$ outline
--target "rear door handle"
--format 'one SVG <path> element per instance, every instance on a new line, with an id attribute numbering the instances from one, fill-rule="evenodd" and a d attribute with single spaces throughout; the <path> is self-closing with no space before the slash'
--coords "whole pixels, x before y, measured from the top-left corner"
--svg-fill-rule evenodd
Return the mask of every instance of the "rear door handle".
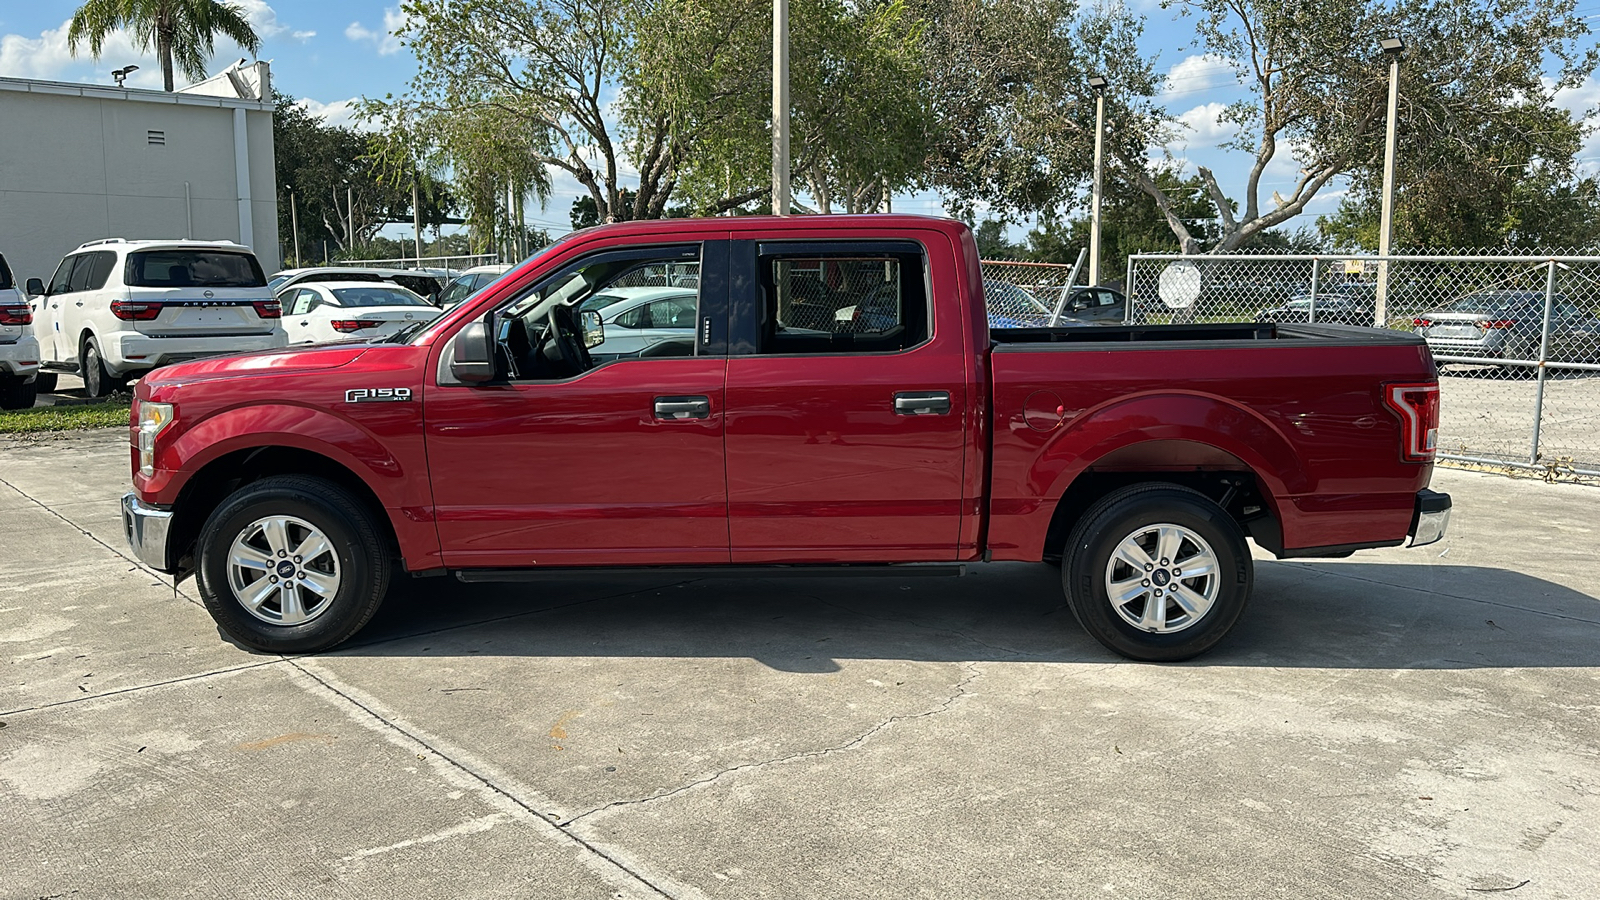
<path id="1" fill-rule="evenodd" d="M 951 405 L 949 393 L 944 391 L 922 392 L 909 391 L 895 393 L 894 406 L 896 415 L 944 415 L 950 413 Z"/>
<path id="2" fill-rule="evenodd" d="M 710 415 L 710 399 L 705 396 L 670 396 L 655 398 L 654 403 L 655 418 L 662 420 L 708 419 Z"/>

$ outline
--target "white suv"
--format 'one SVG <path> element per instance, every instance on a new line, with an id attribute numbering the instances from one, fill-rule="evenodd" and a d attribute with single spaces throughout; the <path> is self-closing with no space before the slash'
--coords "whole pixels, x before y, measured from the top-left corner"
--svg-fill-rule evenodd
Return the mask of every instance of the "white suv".
<path id="1" fill-rule="evenodd" d="M 36 379 L 39 368 L 39 346 L 31 330 L 32 315 L 28 302 L 17 289 L 4 257 L 0 255 L 0 409 L 22 409 L 34 406 L 37 388 Z"/>
<path id="2" fill-rule="evenodd" d="M 160 366 L 203 357 L 284 347 L 287 339 L 280 323 L 281 309 L 253 252 L 233 242 L 171 241 L 131 241 L 115 238 L 85 243 L 64 259 L 47 286 L 35 278 L 28 281 L 42 356 L 44 391 L 54 388 L 55 372 L 79 373 L 90 396 L 104 396 L 138 374 Z"/>

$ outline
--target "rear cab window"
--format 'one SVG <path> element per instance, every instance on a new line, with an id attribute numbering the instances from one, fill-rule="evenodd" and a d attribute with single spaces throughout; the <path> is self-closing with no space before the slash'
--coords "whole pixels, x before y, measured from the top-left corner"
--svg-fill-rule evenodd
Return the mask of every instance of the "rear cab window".
<path id="1" fill-rule="evenodd" d="M 926 342 L 931 336 L 925 260 L 920 246 L 903 240 L 830 245 L 826 242 L 761 246 L 757 269 L 760 301 L 756 340 L 757 353 L 769 355 L 882 353 L 904 351 Z"/>

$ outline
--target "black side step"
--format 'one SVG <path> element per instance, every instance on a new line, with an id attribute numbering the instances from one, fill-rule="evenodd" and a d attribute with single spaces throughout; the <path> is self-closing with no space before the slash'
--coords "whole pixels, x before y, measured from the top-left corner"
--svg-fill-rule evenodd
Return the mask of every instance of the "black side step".
<path id="1" fill-rule="evenodd" d="M 527 582 L 577 578 L 675 578 L 682 579 L 836 577 L 877 577 L 900 578 L 925 577 L 960 577 L 966 574 L 966 566 L 961 564 L 917 564 L 799 565 L 738 565 L 695 567 L 548 567 L 513 569 L 463 569 L 454 571 L 455 578 L 464 583 Z"/>

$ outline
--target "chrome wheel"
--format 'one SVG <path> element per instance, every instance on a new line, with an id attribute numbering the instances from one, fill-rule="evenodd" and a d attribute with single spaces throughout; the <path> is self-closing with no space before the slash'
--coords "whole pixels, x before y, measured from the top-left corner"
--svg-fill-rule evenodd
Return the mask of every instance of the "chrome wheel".
<path id="1" fill-rule="evenodd" d="M 1177 524 L 1152 524 L 1143 526 L 1121 539 L 1107 564 L 1104 577 L 1107 596 L 1117 615 L 1131 626 L 1145 632 L 1160 634 L 1182 631 L 1200 622 L 1216 601 L 1220 585 L 1217 558 L 1211 546 L 1198 533 Z"/>
<path id="2" fill-rule="evenodd" d="M 319 529 L 302 519 L 289 516 L 271 516 L 256 520 L 242 529 L 231 545 L 227 560 L 227 578 L 235 599 L 255 618 L 274 625 L 298 625 L 315 619 L 329 608 L 340 587 L 340 566 L 333 545 Z"/>

